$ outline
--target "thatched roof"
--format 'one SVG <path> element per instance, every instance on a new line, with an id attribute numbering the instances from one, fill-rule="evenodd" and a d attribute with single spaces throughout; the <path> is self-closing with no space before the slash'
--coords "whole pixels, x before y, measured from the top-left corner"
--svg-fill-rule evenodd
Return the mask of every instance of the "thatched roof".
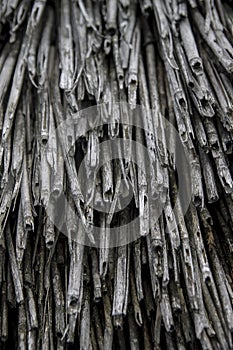
<path id="1" fill-rule="evenodd" d="M 142 349 L 232 349 L 233 315 L 233 95 L 232 83 L 233 63 L 233 14 L 232 1 L 208 0 L 71 0 L 1 0 L 0 5 L 0 124 L 1 134 L 0 157 L 0 342 L 3 349 Z"/>

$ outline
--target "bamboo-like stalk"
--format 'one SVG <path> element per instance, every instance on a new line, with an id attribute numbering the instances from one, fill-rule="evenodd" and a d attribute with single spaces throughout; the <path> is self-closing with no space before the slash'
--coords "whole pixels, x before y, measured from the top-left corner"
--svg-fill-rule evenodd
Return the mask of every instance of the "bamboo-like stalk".
<path id="1" fill-rule="evenodd" d="M 104 342 L 103 344 L 104 350 L 106 350 L 112 347 L 113 341 L 113 337 L 114 331 L 111 316 L 111 301 L 107 292 L 103 297 L 104 301 L 104 315 L 105 321 L 104 338 Z"/>
<path id="2" fill-rule="evenodd" d="M 128 297 L 129 287 L 129 263 L 130 259 L 129 248 L 125 246 L 117 247 L 117 257 L 114 282 L 114 294 L 113 303 L 112 314 L 114 318 L 114 325 L 118 328 L 122 328 L 122 317 L 126 314 Z M 123 216 L 121 217 L 122 223 L 124 223 L 126 218 Z"/>
<path id="3" fill-rule="evenodd" d="M 5 234 L 6 238 L 7 245 L 8 249 L 8 253 L 10 258 L 10 267 L 13 281 L 14 285 L 15 294 L 17 303 L 22 303 L 24 299 L 22 284 L 21 282 L 20 275 L 16 260 L 13 243 L 12 240 L 11 232 L 9 224 L 8 224 L 6 228 Z"/>

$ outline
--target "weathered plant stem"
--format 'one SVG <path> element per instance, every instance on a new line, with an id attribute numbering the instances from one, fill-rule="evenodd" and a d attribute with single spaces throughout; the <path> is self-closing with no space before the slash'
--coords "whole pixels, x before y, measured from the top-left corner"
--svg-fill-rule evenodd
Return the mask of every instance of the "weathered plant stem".
<path id="1" fill-rule="evenodd" d="M 10 258 L 9 260 L 12 277 L 14 285 L 15 294 L 16 300 L 18 304 L 22 303 L 24 299 L 23 291 L 20 277 L 20 273 L 18 268 L 13 245 L 10 227 L 9 224 L 6 226 L 5 233 L 6 240 L 8 251 L 8 253 Z"/>
<path id="2" fill-rule="evenodd" d="M 0 5 L 0 226 L 0 348 L 39 349 L 135 349 L 203 349 L 207 350 L 232 349 L 233 315 L 233 164 L 233 96 L 232 92 L 233 50 L 232 0 L 153 0 L 110 0 L 106 1 L 82 0 L 21 0 L 1 0 Z"/>

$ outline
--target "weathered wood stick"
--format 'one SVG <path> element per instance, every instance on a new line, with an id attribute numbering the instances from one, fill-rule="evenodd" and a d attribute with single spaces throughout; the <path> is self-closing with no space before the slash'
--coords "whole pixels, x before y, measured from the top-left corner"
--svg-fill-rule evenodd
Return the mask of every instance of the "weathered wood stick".
<path id="1" fill-rule="evenodd" d="M 18 304 L 22 303 L 24 299 L 22 283 L 21 284 L 20 273 L 17 264 L 15 255 L 14 248 L 12 240 L 12 236 L 9 224 L 6 227 L 5 231 L 5 235 L 7 246 L 9 257 L 9 262 L 13 281 L 14 285 L 15 294 L 16 300 Z"/>

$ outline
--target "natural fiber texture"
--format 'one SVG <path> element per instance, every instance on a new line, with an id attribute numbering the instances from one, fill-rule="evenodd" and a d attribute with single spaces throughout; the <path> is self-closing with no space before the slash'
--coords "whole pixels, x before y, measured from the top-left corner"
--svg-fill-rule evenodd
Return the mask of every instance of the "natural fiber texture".
<path id="1" fill-rule="evenodd" d="M 232 161 L 233 141 L 233 93 L 232 84 L 233 62 L 233 9 L 231 0 L 112 0 L 106 1 L 76 0 L 0 0 L 0 122 L 1 136 L 0 159 L 1 164 L 0 233 L 0 336 L 2 349 L 134 349 L 215 349 L 232 350 L 233 314 L 233 165 Z M 119 137 L 145 144 L 153 170 L 149 185 L 143 173 L 132 161 L 131 153 L 136 152 L 136 156 L 143 161 L 143 156 L 137 148 L 128 150 L 128 159 L 116 159 L 105 163 L 96 174 L 99 160 L 98 147 L 102 141 Z M 192 201 L 185 216 L 179 202 L 175 216 L 172 210 L 177 201 L 179 186 L 176 175 L 175 142 L 171 135 L 168 150 L 164 118 L 176 127 L 189 158 L 191 173 Z M 95 238 L 90 228 L 94 222 L 102 228 L 101 239 L 107 240 L 109 223 L 120 227 L 140 213 L 140 238 L 130 244 L 112 248 L 94 248 Z M 120 125 L 120 115 L 126 118 L 137 105 L 144 106 L 143 124 L 147 130 L 156 130 L 155 135 L 142 129 Z M 57 214 L 53 199 L 58 199 L 63 192 L 69 204 L 60 219 L 68 233 L 68 237 L 57 228 L 47 210 Z M 133 192 L 132 204 L 118 213 L 113 212 L 121 193 L 120 180 L 124 179 L 123 191 L 130 187 Z M 156 222 L 146 199 L 150 195 L 160 197 L 165 210 Z M 102 106 L 85 132 L 85 118 L 80 118 L 79 111 L 97 104 Z M 104 208 L 106 203 L 111 203 L 112 213 L 96 212 L 90 204 L 94 196 Z M 85 155 L 83 180 L 86 190 L 82 192 L 78 178 L 78 166 Z M 90 244 L 85 246 L 72 239 L 72 234 L 80 236 L 86 231 Z M 95 118 L 101 120 L 103 126 L 95 127 Z M 67 127 L 56 129 L 65 119 Z M 125 109 L 120 108 L 116 101 L 124 102 Z"/>

